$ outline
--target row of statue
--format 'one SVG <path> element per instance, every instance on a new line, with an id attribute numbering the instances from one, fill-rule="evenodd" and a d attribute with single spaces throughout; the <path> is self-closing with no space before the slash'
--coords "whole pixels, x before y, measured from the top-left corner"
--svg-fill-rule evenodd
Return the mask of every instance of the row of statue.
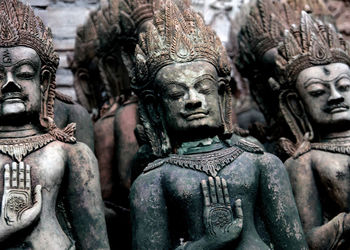
<path id="1" fill-rule="evenodd" d="M 74 77 L 74 84 L 79 104 L 55 89 L 55 77 L 59 62 L 50 28 L 46 27 L 30 6 L 16 0 L 0 0 L 0 184 L 1 204 L 0 227 L 0 249 L 143 249 L 147 250 L 176 249 L 297 249 L 350 249 L 350 42 L 350 5 L 347 1 L 297 0 L 253 0 L 241 6 L 241 11 L 232 23 L 229 48 L 225 48 L 212 28 L 206 25 L 201 14 L 193 10 L 187 0 L 104 0 L 97 10 L 91 12 L 84 25 L 78 28 L 74 54 L 68 58 Z M 240 99 L 255 102 L 238 115 L 235 111 Z"/>

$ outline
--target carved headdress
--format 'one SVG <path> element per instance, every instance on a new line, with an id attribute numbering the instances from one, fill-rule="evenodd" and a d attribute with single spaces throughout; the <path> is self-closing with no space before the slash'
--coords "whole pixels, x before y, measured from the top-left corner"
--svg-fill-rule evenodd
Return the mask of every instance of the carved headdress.
<path id="1" fill-rule="evenodd" d="M 250 87 L 250 91 L 254 99 L 263 113 L 269 127 L 273 134 L 268 137 L 278 137 L 285 126 L 281 126 L 281 115 L 276 104 L 278 101 L 278 97 L 267 83 L 269 77 L 273 70 L 273 59 L 267 62 L 263 60 L 265 53 L 272 49 L 277 48 L 278 44 L 282 41 L 284 30 L 297 21 L 296 15 L 289 5 L 281 1 L 269 0 L 257 0 L 256 4 L 251 8 L 250 13 L 246 18 L 246 21 L 238 35 L 239 55 L 235 63 L 242 76 L 248 78 Z M 267 135 L 255 135 L 265 138 Z"/>
<path id="2" fill-rule="evenodd" d="M 172 3 L 166 0 L 165 6 L 155 13 L 153 24 L 145 33 L 141 33 L 139 43 L 135 50 L 136 64 L 136 76 L 139 83 L 145 84 L 152 83 L 158 71 L 163 67 L 170 64 L 189 62 L 197 60 L 201 60 L 209 62 L 217 69 L 219 76 L 226 77 L 230 75 L 230 68 L 227 56 L 226 51 L 218 37 L 210 27 L 206 26 L 202 17 L 197 13 L 190 9 L 186 9 L 187 6 L 182 8 L 184 5 Z M 135 85 L 134 89 L 141 89 L 146 86 Z"/>
<path id="3" fill-rule="evenodd" d="M 63 130 L 58 129 L 53 121 L 54 116 L 55 82 L 55 76 L 59 61 L 59 58 L 57 54 L 54 50 L 53 39 L 51 31 L 48 27 L 45 27 L 41 19 L 35 15 L 33 9 L 28 5 L 26 5 L 16 0 L 0 0 L 0 47 L 6 47 L 23 46 L 31 48 L 37 52 L 43 64 L 41 71 L 42 79 L 49 79 L 49 80 L 41 82 L 45 87 L 42 96 L 40 119 L 40 124 L 56 139 L 67 142 L 75 142 L 73 135 L 75 128 L 75 124 L 70 124 Z"/>
<path id="4" fill-rule="evenodd" d="M 140 98 L 140 117 L 143 123 L 148 140 L 151 144 L 154 154 L 159 156 L 169 153 L 170 147 L 169 140 L 160 117 L 155 117 L 152 112 L 156 111 L 154 106 L 155 100 L 155 89 L 153 83 L 156 75 L 159 70 L 166 65 L 196 61 L 206 61 L 213 65 L 217 70 L 219 76 L 225 79 L 225 92 L 223 100 L 221 104 L 223 117 L 224 129 L 223 133 L 228 135 L 232 133 L 232 103 L 229 83 L 230 75 L 230 68 L 226 52 L 218 37 L 212 29 L 204 24 L 203 18 L 188 7 L 186 3 L 166 1 L 159 11 L 155 12 L 152 26 L 148 26 L 146 33 L 141 33 L 138 44 L 135 51 L 136 64 L 135 75 L 136 80 L 132 87 Z"/>
<path id="5" fill-rule="evenodd" d="M 303 11 L 301 15 L 300 26 L 292 25 L 290 29 L 285 31 L 283 40 L 278 49 L 279 52 L 277 58 L 278 81 L 281 88 L 294 88 L 297 77 L 301 71 L 307 68 L 318 65 L 326 65 L 331 63 L 340 62 L 350 65 L 350 45 L 342 38 L 341 34 L 337 33 L 332 25 L 323 24 L 323 22 L 314 20 L 310 15 Z"/>
<path id="6" fill-rule="evenodd" d="M 299 25 L 292 25 L 290 29 L 285 31 L 285 35 L 283 41 L 279 46 L 276 61 L 276 75 L 275 80 L 276 90 L 279 94 L 280 104 L 280 108 L 287 123 L 295 138 L 295 142 L 294 146 L 285 139 L 285 146 L 296 158 L 310 149 L 310 141 L 312 141 L 314 135 L 313 130 L 296 91 L 296 81 L 298 76 L 301 71 L 310 67 L 335 63 L 343 63 L 350 66 L 350 44 L 343 39 L 341 34 L 337 33 L 332 25 L 327 25 L 320 21 L 314 20 L 310 15 L 303 11 L 301 15 L 301 20 Z"/>

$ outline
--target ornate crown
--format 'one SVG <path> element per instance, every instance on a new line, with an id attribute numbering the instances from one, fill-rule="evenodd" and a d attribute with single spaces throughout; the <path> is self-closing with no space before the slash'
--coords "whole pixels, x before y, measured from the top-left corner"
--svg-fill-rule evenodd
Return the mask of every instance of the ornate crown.
<path id="1" fill-rule="evenodd" d="M 170 1 L 166 1 L 165 6 L 155 13 L 153 22 L 154 26 L 148 27 L 146 32 L 140 34 L 139 42 L 135 49 L 136 67 L 136 72 L 137 83 L 143 85 L 152 83 L 158 71 L 163 67 L 170 64 L 189 62 L 197 60 L 202 60 L 210 63 L 215 66 L 220 76 L 228 77 L 230 74 L 230 68 L 226 52 L 219 38 L 211 28 L 206 26 L 201 16 L 190 9 L 184 4 L 179 3 L 178 6 Z M 134 85 L 135 91 L 144 87 Z"/>
<path id="2" fill-rule="evenodd" d="M 41 19 L 35 15 L 33 10 L 29 5 L 25 5 L 17 0 L 1 0 L 0 7 L 0 47 L 25 46 L 34 49 L 38 54 L 43 62 L 47 65 L 57 69 L 59 61 L 59 57 L 54 50 L 53 40 L 50 28 L 45 27 Z"/>
<path id="3" fill-rule="evenodd" d="M 120 11 L 121 25 L 125 30 L 129 30 L 131 32 L 132 29 L 135 32 L 139 27 L 142 23 L 153 18 L 154 6 L 154 5 L 157 6 L 157 0 L 153 1 L 154 0 L 122 0 L 120 3 Z"/>
<path id="4" fill-rule="evenodd" d="M 237 65 L 241 68 L 244 66 L 248 66 L 263 56 L 265 52 L 273 48 L 277 47 L 279 42 L 282 41 L 283 31 L 291 25 L 289 24 L 295 23 L 295 14 L 288 4 L 281 3 L 273 0 L 258 0 L 255 6 L 253 6 L 248 17 L 247 16 L 246 24 L 242 27 L 238 37 L 239 41 L 240 56 L 239 63 L 244 65 Z"/>
<path id="5" fill-rule="evenodd" d="M 107 5 L 103 6 L 97 13 L 97 23 L 96 25 L 99 42 L 98 52 L 102 54 L 108 53 L 115 45 L 115 41 L 116 43 L 118 38 L 119 40 L 122 32 L 119 23 L 119 18 L 120 14 L 119 9 L 119 0 L 110 0 Z"/>
<path id="6" fill-rule="evenodd" d="M 310 15 L 303 11 L 302 10 L 300 25 L 292 25 L 290 30 L 286 30 L 283 41 L 279 46 L 278 50 L 279 52 L 276 60 L 277 66 L 277 78 L 281 88 L 287 88 L 294 85 L 298 76 L 301 71 L 307 68 L 318 65 L 326 65 L 332 63 L 340 62 L 350 65 L 350 47 L 349 43 L 345 41 L 339 33 L 337 33 L 332 25 L 327 25 L 320 21 L 315 21 Z"/>
<path id="7" fill-rule="evenodd" d="M 54 109 L 55 89 L 56 85 L 55 80 L 55 76 L 59 61 L 59 58 L 57 54 L 54 50 L 53 39 L 50 28 L 45 27 L 41 19 L 35 15 L 33 9 L 28 5 L 26 5 L 16 0 L 0 0 L 0 47 L 6 47 L 23 46 L 31 48 L 36 51 L 43 63 L 41 74 L 49 73 L 51 81 L 43 92 L 40 116 L 40 123 L 55 139 L 66 142 L 75 142 L 75 138 L 73 136 L 75 129 L 75 124 L 70 124 L 63 130 L 59 129 L 54 122 Z"/>

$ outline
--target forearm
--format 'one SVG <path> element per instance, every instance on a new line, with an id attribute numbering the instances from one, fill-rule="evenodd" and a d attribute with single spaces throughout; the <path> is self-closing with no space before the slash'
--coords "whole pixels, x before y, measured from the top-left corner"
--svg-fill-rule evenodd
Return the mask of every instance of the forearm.
<path id="1" fill-rule="evenodd" d="M 310 249 L 337 249 L 341 244 L 345 234 L 344 229 L 344 219 L 347 213 L 340 213 L 335 217 L 327 223 L 321 226 L 313 228 L 308 232 L 306 232 L 307 241 Z"/>

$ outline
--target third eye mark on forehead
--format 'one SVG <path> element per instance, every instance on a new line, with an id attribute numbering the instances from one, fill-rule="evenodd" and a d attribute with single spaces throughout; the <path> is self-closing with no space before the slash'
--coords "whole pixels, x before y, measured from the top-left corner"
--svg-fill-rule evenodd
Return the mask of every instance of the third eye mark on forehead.
<path id="1" fill-rule="evenodd" d="M 339 74 L 336 78 L 329 80 L 325 80 L 317 78 L 311 78 L 307 80 L 304 84 L 304 88 L 306 88 L 311 85 L 314 84 L 318 83 L 323 84 L 328 84 L 332 82 L 336 82 L 340 79 L 345 77 L 349 79 L 350 79 L 350 73 L 344 73 L 340 75 Z"/>
<path id="2" fill-rule="evenodd" d="M 4 64 L 11 64 L 12 62 L 12 60 L 11 55 L 8 49 L 6 49 L 3 54 L 3 56 L 2 60 Z"/>
<path id="3" fill-rule="evenodd" d="M 329 76 L 330 74 L 330 73 L 329 69 L 325 66 L 324 65 L 323 70 L 325 74 L 325 75 Z"/>

